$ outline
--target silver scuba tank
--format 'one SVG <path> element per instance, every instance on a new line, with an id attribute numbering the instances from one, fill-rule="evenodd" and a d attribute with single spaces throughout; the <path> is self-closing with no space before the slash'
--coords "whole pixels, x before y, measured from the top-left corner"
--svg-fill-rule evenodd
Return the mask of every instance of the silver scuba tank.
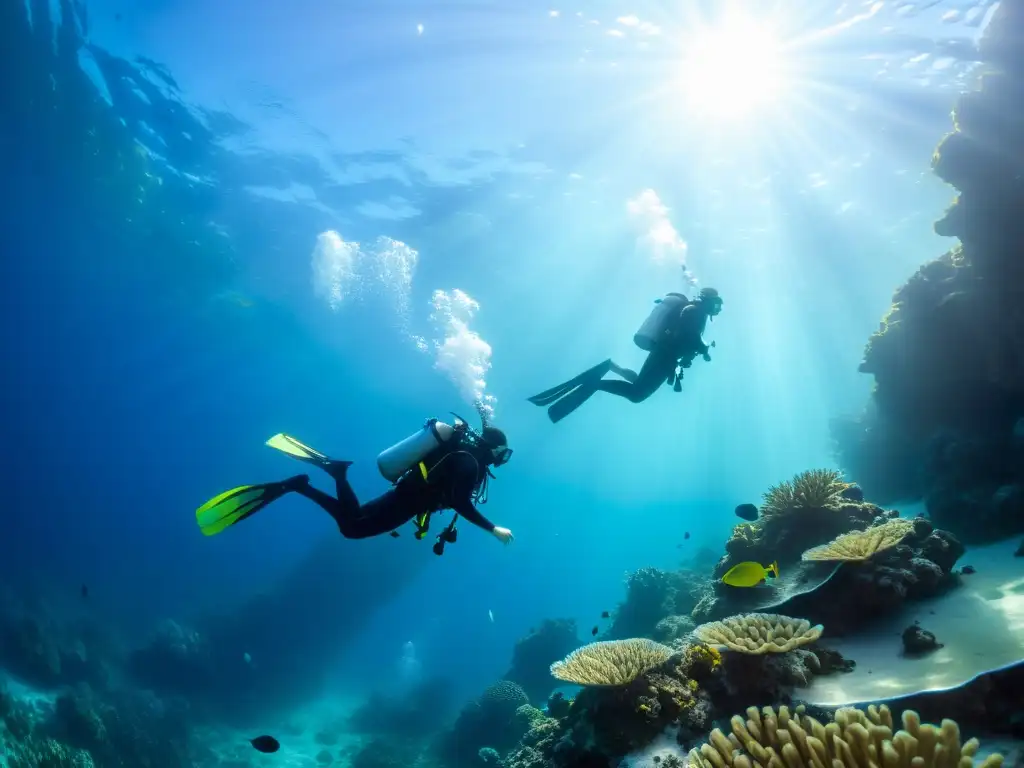
<path id="1" fill-rule="evenodd" d="M 377 458 L 378 469 L 383 477 L 391 482 L 395 482 L 418 463 L 439 447 L 449 441 L 456 432 L 455 427 L 435 419 L 429 419 L 421 429 L 399 442 L 381 452 Z"/>
<path id="2" fill-rule="evenodd" d="M 634 343 L 643 350 L 648 352 L 652 351 L 663 338 L 666 332 L 678 318 L 683 308 L 690 303 L 685 295 L 678 293 L 669 293 L 662 299 L 657 300 L 654 308 L 634 336 Z"/>

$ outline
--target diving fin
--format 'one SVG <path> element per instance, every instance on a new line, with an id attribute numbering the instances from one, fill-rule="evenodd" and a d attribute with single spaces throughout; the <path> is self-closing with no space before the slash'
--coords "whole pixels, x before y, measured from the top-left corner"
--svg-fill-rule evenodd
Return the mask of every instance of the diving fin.
<path id="1" fill-rule="evenodd" d="M 354 462 L 333 459 L 313 448 L 302 443 L 296 439 L 283 433 L 278 433 L 266 441 L 266 445 L 281 451 L 294 458 L 314 465 L 322 469 L 335 479 L 344 480 L 348 469 Z"/>
<path id="2" fill-rule="evenodd" d="M 597 379 L 593 382 L 588 382 L 581 385 L 553 403 L 548 410 L 549 418 L 553 423 L 557 423 L 572 413 L 581 406 L 592 396 L 597 392 Z"/>
<path id="3" fill-rule="evenodd" d="M 304 444 L 292 437 L 283 433 L 278 433 L 267 440 L 265 444 L 282 452 L 294 458 L 319 466 L 324 466 L 330 463 L 329 457 L 313 448 Z"/>
<path id="4" fill-rule="evenodd" d="M 548 406 L 567 395 L 573 390 L 592 379 L 601 379 L 612 369 L 613 365 L 612 359 L 608 359 L 567 381 L 550 389 L 528 398 L 529 402 L 539 406 Z"/>
<path id="5" fill-rule="evenodd" d="M 263 484 L 239 486 L 217 495 L 205 503 L 196 510 L 196 519 L 202 533 L 207 536 L 212 536 L 254 514 L 286 494 L 308 483 L 308 475 L 299 475 L 287 480 Z"/>

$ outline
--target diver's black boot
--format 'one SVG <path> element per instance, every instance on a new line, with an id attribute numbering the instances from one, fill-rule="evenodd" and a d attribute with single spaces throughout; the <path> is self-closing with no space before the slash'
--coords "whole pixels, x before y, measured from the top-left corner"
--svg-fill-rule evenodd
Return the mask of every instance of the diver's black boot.
<path id="1" fill-rule="evenodd" d="M 354 462 L 350 461 L 329 459 L 322 467 L 335 481 L 345 482 L 347 479 L 347 472 Z"/>
<path id="2" fill-rule="evenodd" d="M 308 487 L 310 482 L 309 476 L 305 474 L 297 475 L 280 482 L 281 483 L 282 488 L 289 492 L 299 491 L 301 489 Z"/>

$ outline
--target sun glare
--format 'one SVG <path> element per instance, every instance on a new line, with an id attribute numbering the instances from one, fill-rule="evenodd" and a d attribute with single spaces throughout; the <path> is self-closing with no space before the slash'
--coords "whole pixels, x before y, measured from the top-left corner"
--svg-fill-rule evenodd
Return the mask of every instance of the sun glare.
<path id="1" fill-rule="evenodd" d="M 689 113 L 694 117 L 713 120 L 731 120 L 744 117 L 774 102 L 780 95 L 785 85 L 782 49 L 768 26 L 745 19 L 731 19 L 718 26 L 700 28 L 684 46 L 684 57 L 681 82 Z"/>

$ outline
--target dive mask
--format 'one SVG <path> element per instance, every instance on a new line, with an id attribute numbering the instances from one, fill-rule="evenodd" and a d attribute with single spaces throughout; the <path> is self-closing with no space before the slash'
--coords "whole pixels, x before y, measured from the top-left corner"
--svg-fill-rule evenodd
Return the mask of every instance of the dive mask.
<path id="1" fill-rule="evenodd" d="M 492 460 L 494 466 L 500 466 L 507 463 L 513 454 L 513 450 L 506 446 L 491 448 Z"/>

